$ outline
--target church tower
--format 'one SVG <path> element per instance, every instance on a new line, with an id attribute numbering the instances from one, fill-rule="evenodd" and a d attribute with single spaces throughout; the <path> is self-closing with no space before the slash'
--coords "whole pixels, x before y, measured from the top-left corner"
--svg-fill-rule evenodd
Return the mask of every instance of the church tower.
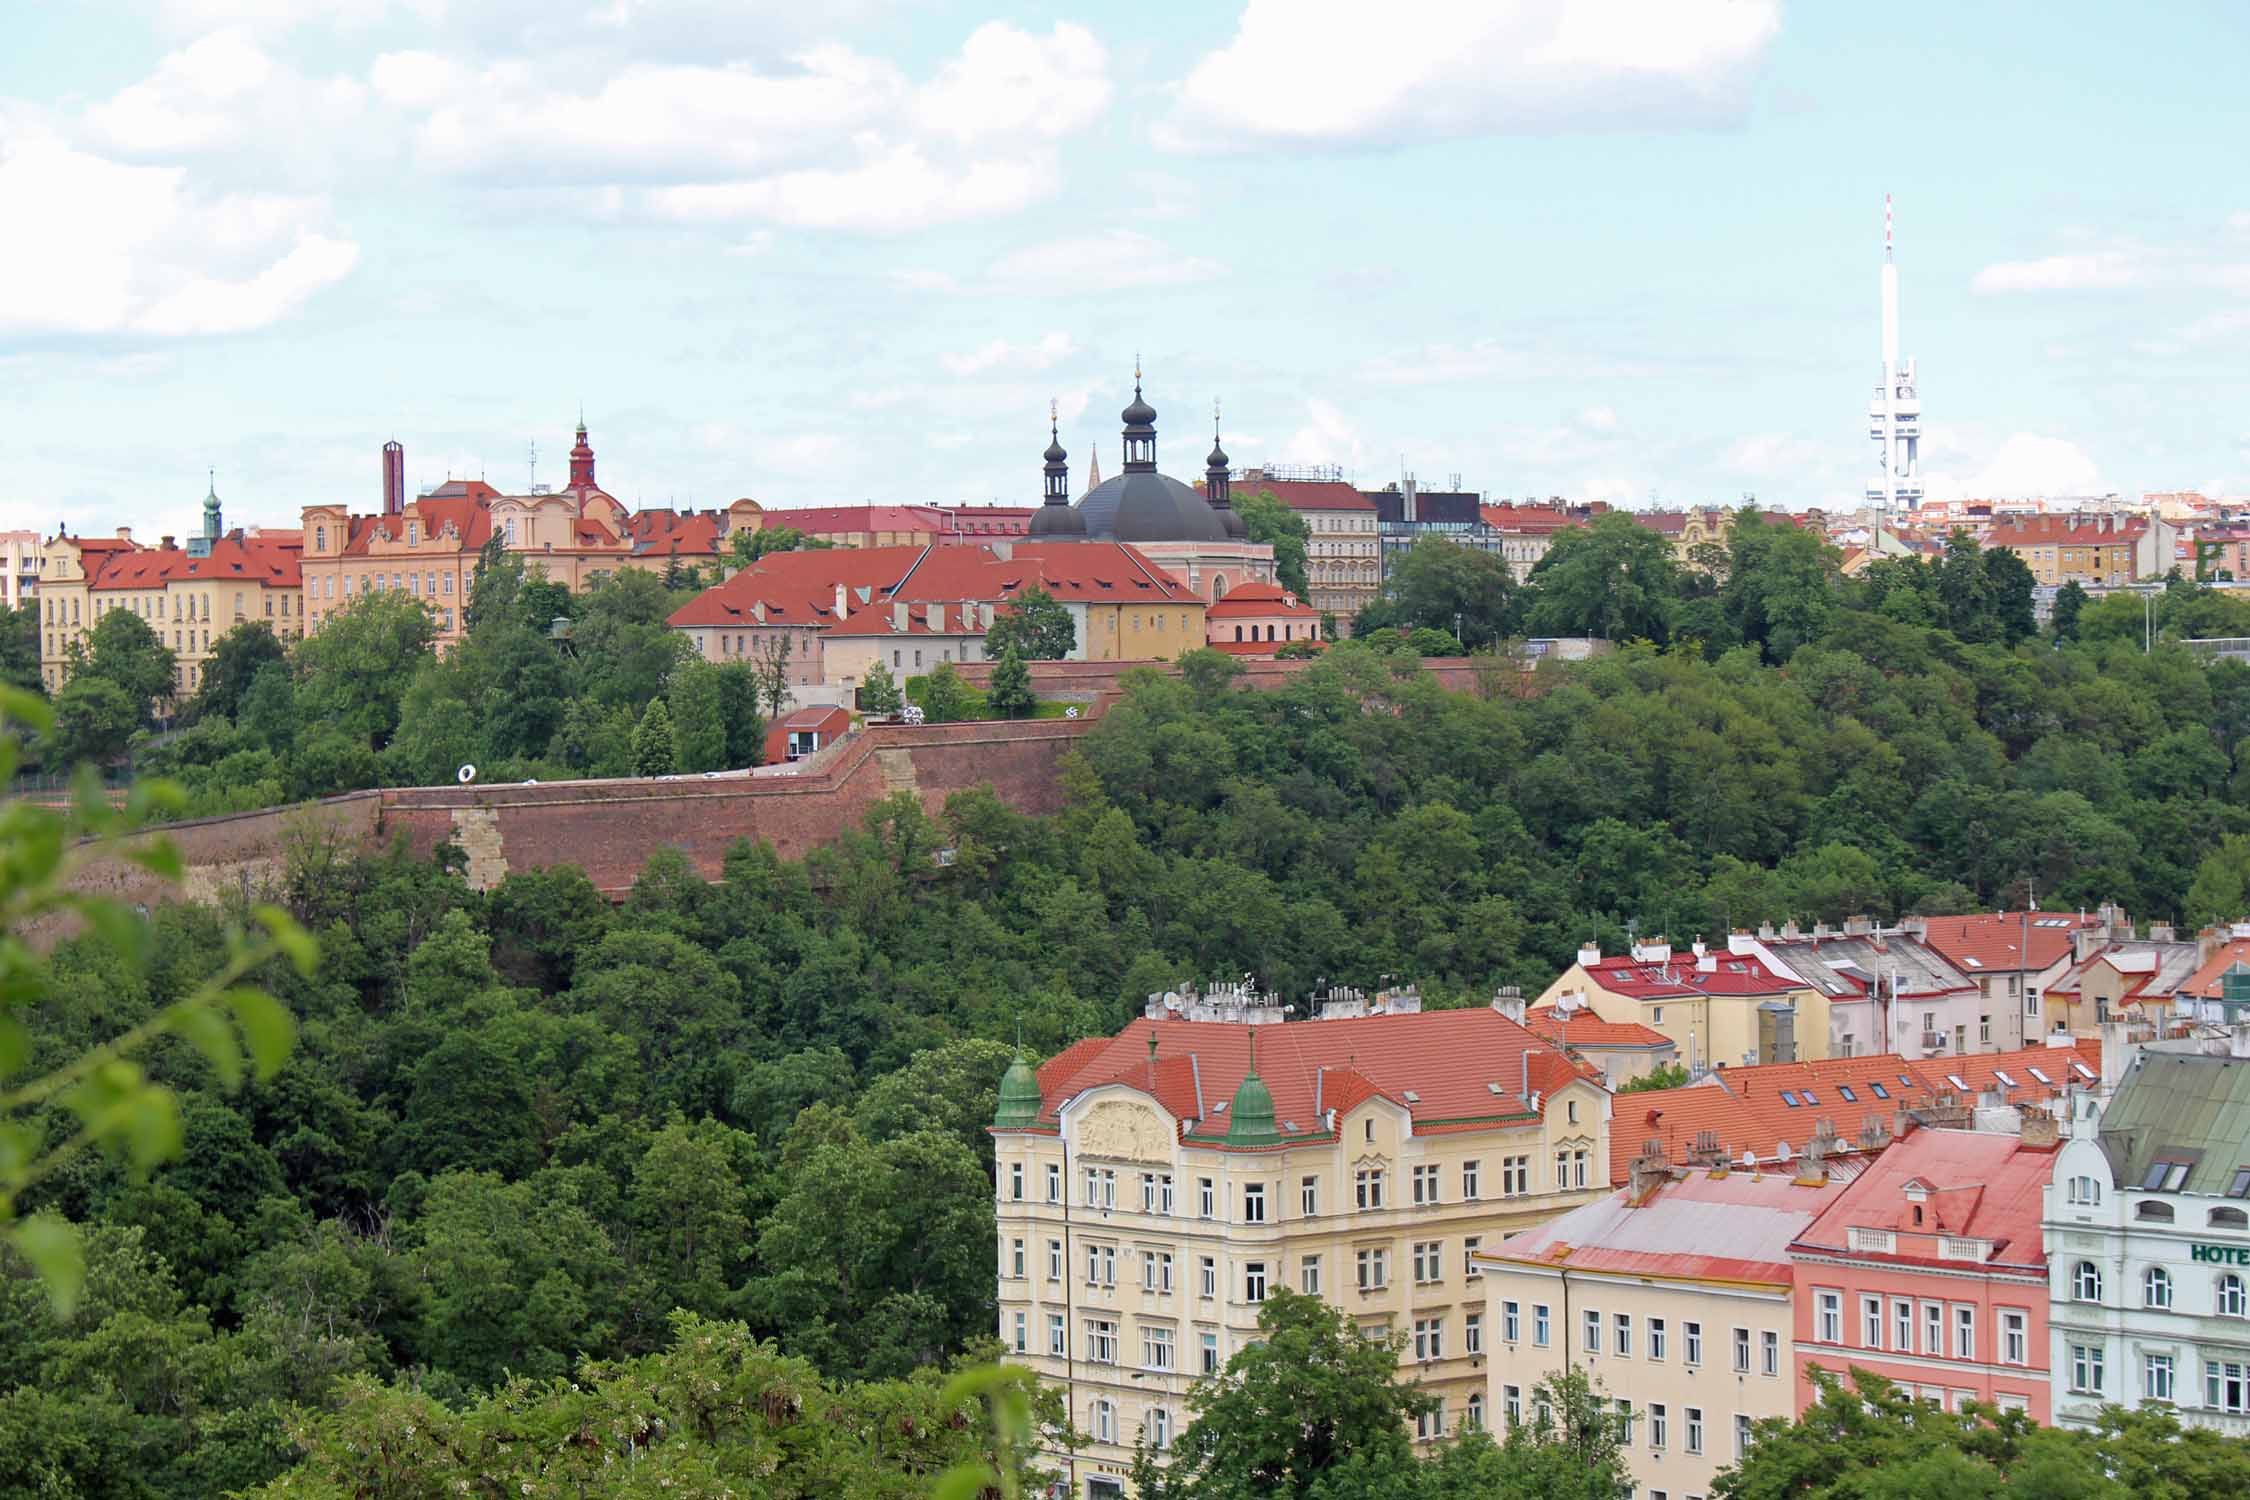
<path id="1" fill-rule="evenodd" d="M 598 488 L 595 477 L 595 457 L 589 443 L 587 429 L 581 415 L 576 431 L 576 442 L 569 454 L 569 487 L 575 490 L 588 490 Z"/>

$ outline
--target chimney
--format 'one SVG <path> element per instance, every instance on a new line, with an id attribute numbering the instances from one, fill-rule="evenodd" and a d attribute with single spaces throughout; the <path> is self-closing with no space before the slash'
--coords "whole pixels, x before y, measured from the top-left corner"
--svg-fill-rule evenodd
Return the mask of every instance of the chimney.
<path id="1" fill-rule="evenodd" d="M 1856 914 L 1845 918 L 1841 929 L 1844 936 L 1870 936 L 1876 931 L 1876 926 L 1871 916 L 1864 914 Z"/>
<path id="2" fill-rule="evenodd" d="M 1753 950 L 1755 940 L 1747 930 L 1731 932 L 1728 938 L 1728 953 L 1734 956 L 1748 956 Z"/>
<path id="3" fill-rule="evenodd" d="M 1769 921 L 1761 923 L 1755 934 L 1759 941 L 1769 942 L 1776 939 L 1777 933 L 1773 925 Z"/>
<path id="4" fill-rule="evenodd" d="M 1900 931 L 1917 940 L 1926 940 L 1929 922 L 1926 915 L 1914 915 L 1903 918 L 1900 923 Z"/>
<path id="5" fill-rule="evenodd" d="M 753 619 L 757 624 L 763 626 L 766 622 L 766 615 L 765 604 L 763 600 L 753 600 L 750 607 Z"/>
<path id="6" fill-rule="evenodd" d="M 130 526 L 121 526 L 116 529 L 116 538 L 121 541 L 130 542 L 132 538 L 132 530 Z"/>
<path id="7" fill-rule="evenodd" d="M 1491 1006 L 1496 1012 L 1519 1025 L 1524 1022 L 1526 1014 L 1526 1004 L 1520 988 L 1516 986 L 1502 986 L 1497 991 Z"/>
<path id="8" fill-rule="evenodd" d="M 2177 941 L 2175 927 L 2168 923 L 2151 923 L 2148 932 L 2149 941 L 2159 943 L 2172 943 Z"/>
<path id="9" fill-rule="evenodd" d="M 2129 1040 L 2128 1024 L 2120 1019 L 2100 1022 L 2102 1088 L 2105 1094 L 2112 1092 L 2129 1069 L 2139 1050 L 2138 1045 Z"/>
<path id="10" fill-rule="evenodd" d="M 1591 967 L 1601 962 L 1601 954 L 1598 944 L 1588 943 L 1581 946 L 1577 960 L 1580 966 Z"/>
<path id="11" fill-rule="evenodd" d="M 834 603 L 834 616 L 839 621 L 845 619 L 848 613 L 848 596 L 846 586 L 840 581 L 835 584 Z"/>
<path id="12" fill-rule="evenodd" d="M 2106 938 L 2106 927 L 2099 925 L 2082 925 L 2072 930 L 2073 962 L 2082 962 L 2104 947 Z"/>
<path id="13" fill-rule="evenodd" d="M 1780 930 L 1780 938 L 1786 941 L 1796 941 L 1802 938 L 1803 934 L 1797 923 L 1793 919 L 1785 921 Z"/>
<path id="14" fill-rule="evenodd" d="M 892 604 L 892 629 L 902 632 L 908 630 L 909 616 L 909 606 L 905 603 L 894 600 Z"/>
<path id="15" fill-rule="evenodd" d="M 2228 940 L 2228 935 L 2226 930 L 2216 925 L 2209 925 L 2197 933 L 2198 957 L 2198 965 L 2208 962 Z"/>
<path id="16" fill-rule="evenodd" d="M 1699 936 L 1691 943 L 1691 950 L 1695 958 L 1699 961 L 1705 958 L 1708 952 L 1707 945 Z"/>
<path id="17" fill-rule="evenodd" d="M 2058 1146 L 2060 1133 L 2059 1123 L 2054 1115 L 2043 1110 L 2029 1109 L 2023 1111 L 2021 1129 L 2021 1144 L 2027 1150 L 2052 1150 Z"/>
<path id="18" fill-rule="evenodd" d="M 403 468 L 403 447 L 397 440 L 384 443 L 381 462 L 383 503 L 382 514 L 397 515 L 402 513 L 405 497 L 405 484 Z"/>
<path id="19" fill-rule="evenodd" d="M 161 537 L 160 541 L 160 545 L 163 550 L 172 550 L 175 545 L 175 536 L 168 534 Z"/>

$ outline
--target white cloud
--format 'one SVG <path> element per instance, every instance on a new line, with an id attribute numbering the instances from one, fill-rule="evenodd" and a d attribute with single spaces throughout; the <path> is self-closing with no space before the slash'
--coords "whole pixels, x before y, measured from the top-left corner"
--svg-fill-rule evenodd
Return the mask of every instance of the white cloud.
<path id="1" fill-rule="evenodd" d="M 1803 479 L 1809 472 L 1825 468 L 1833 456 L 1832 448 L 1785 433 L 1762 433 L 1743 437 L 1729 446 L 1722 460 L 1723 466 L 1731 472 L 1754 478 L 1784 478 Z"/>
<path id="2" fill-rule="evenodd" d="M 1068 333 L 1052 332 L 1036 342 L 1014 343 L 1004 339 L 996 339 L 975 350 L 942 355 L 939 362 L 951 373 L 958 376 L 976 375 L 1004 369 L 1035 372 L 1047 369 L 1076 350 Z"/>
<path id="3" fill-rule="evenodd" d="M 2054 255 L 2038 259 L 1995 263 L 1980 270 L 1972 281 L 1972 290 L 1983 294 L 2048 291 L 2106 290 L 2138 285 L 2146 276 L 2145 268 L 2135 257 L 2119 250 Z"/>
<path id="4" fill-rule="evenodd" d="M 1076 132 L 1100 117 L 1111 99 L 1105 51 L 1089 30 L 1068 23 L 1057 24 L 1045 39 L 995 21 L 978 28 L 932 80 L 917 91 L 913 113 L 923 131 L 968 142 L 1019 137 L 1028 133 L 1052 138 Z"/>
<path id="5" fill-rule="evenodd" d="M 2020 430 L 2006 437 L 1964 476 L 1953 471 L 1951 463 L 1943 469 L 1931 468 L 1924 476 L 1925 486 L 1932 499 L 1985 498 L 2020 498 L 2096 494 L 2104 492 L 2098 465 L 2083 449 L 2069 440 Z M 1967 458 L 1974 464 L 1974 452 L 1963 453 L 1965 445 L 1947 441 L 1937 445 L 1943 458 Z"/>
<path id="6" fill-rule="evenodd" d="M 1175 90 L 1175 109 L 1157 130 L 1160 144 L 1183 151 L 1253 144 L 1370 145 L 1505 132 L 1716 126 L 1740 120 L 1748 108 L 1751 82 L 1780 28 L 1779 0 L 1401 0 L 1375 7 L 1352 0 L 1249 0 L 1231 43 L 1201 59 Z"/>
<path id="7" fill-rule="evenodd" d="M 1120 229 L 1084 236 L 1063 238 L 1023 247 L 999 258 L 988 267 L 985 278 L 1002 289 L 1040 293 L 1093 292 L 1175 285 L 1208 280 L 1223 274 L 1226 268 L 1209 259 L 1176 253 L 1168 245 L 1140 232 Z"/>
<path id="8" fill-rule="evenodd" d="M 1619 425 L 1619 419 L 1614 409 L 1606 405 L 1597 405 L 1584 408 L 1576 418 L 1578 425 L 1588 430 L 1605 433 L 1615 431 Z"/>
<path id="9" fill-rule="evenodd" d="M 0 199 L 24 223 L 69 224 L 70 234 L 0 236 L 0 331 L 74 335 L 137 334 L 168 336 L 241 332 L 276 322 L 351 271 L 359 253 L 353 243 L 325 232 L 326 208 L 319 200 L 259 195 L 217 195 L 196 190 L 184 168 L 126 165 L 73 148 L 51 137 L 23 137 L 0 143 Z"/>
<path id="10" fill-rule="evenodd" d="M 1319 397 L 1306 400 L 1307 421 L 1283 445 L 1278 458 L 1283 462 L 1313 464 L 1340 464 L 1348 470 L 1360 469 L 1365 459 L 1366 446 L 1358 430 L 1335 405 Z"/>

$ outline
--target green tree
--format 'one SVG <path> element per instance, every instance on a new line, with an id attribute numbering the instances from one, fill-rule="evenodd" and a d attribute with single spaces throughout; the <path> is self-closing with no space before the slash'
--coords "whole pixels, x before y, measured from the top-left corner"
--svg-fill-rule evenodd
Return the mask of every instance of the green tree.
<path id="1" fill-rule="evenodd" d="M 753 767 L 763 762 L 766 722 L 759 710 L 760 696 L 755 671 L 747 662 L 725 662 L 714 667 L 720 712 L 724 728 L 726 764 L 732 768 Z"/>
<path id="2" fill-rule="evenodd" d="M 153 723 L 154 705 L 172 698 L 176 687 L 176 657 L 152 628 L 138 616 L 122 608 L 112 608 L 101 615 L 90 631 L 67 642 L 64 652 L 66 677 L 89 675 L 117 684 L 136 706 L 143 727 Z"/>
<path id="3" fill-rule="evenodd" d="M 1393 627 L 1433 630 L 1458 640 L 1468 649 L 1486 649 L 1515 632 L 1520 594 L 1512 572 L 1503 560 L 1488 552 L 1434 537 L 1418 541 L 1392 569 L 1381 598 L 1360 614 L 1354 625 L 1354 637 Z"/>
<path id="4" fill-rule="evenodd" d="M 2250 918 L 2250 834 L 2237 834 L 2226 837 L 2198 863 L 2187 893 L 2183 915 L 2190 925 L 2198 927 L 2212 923 L 2232 923 Z"/>
<path id="5" fill-rule="evenodd" d="M 1587 636 L 1617 640 L 1643 638 L 1661 643 L 1668 638 L 1670 610 L 1678 591 L 1678 568 L 1666 539 L 1624 512 L 1612 511 L 1597 517 L 1590 525 L 1562 531 L 1534 568 L 1529 581 L 1532 598 L 1525 627 L 1535 635 Z"/>
<path id="6" fill-rule="evenodd" d="M 654 777 L 673 774 L 675 769 L 675 738 L 670 715 L 663 698 L 651 698 L 632 736 L 632 771 L 635 776 Z"/>
<path id="7" fill-rule="evenodd" d="M 1619 1094 L 1670 1089 L 1685 1086 L 1692 1080 L 1684 1063 L 1670 1063 L 1656 1066 L 1646 1073 L 1618 1085 L 1615 1092 Z"/>
<path id="8" fill-rule="evenodd" d="M 1309 595 L 1308 565 L 1310 534 L 1308 523 L 1277 498 L 1269 488 L 1252 491 L 1233 491 L 1229 497 L 1231 506 L 1243 519 L 1249 541 L 1267 544 L 1274 549 L 1277 583 L 1302 599 Z"/>
<path id="9" fill-rule="evenodd" d="M 182 716 L 191 723 L 207 717 L 237 718 L 256 676 L 264 667 L 284 665 L 287 653 L 269 621 L 252 620 L 236 625 L 218 638 L 203 669 L 201 684 Z"/>
<path id="10" fill-rule="evenodd" d="M 986 706 L 982 698 L 960 675 L 951 662 L 941 662 L 929 674 L 908 680 L 907 697 L 923 709 L 926 722 L 935 724 L 981 718 Z"/>
<path id="11" fill-rule="evenodd" d="M 2058 589 L 2052 605 L 2051 628 L 2056 640 L 2067 641 L 2077 639 L 2080 616 L 2089 601 L 2089 596 L 2076 579 L 2071 579 Z"/>
<path id="12" fill-rule="evenodd" d="M 320 629 L 295 645 L 295 662 L 299 676 L 298 708 L 307 723 L 322 723 L 361 740 L 369 750 L 382 750 L 397 730 L 401 707 L 421 665 L 431 657 L 435 626 L 429 609 L 420 598 L 396 589 L 364 590 L 325 616 Z"/>
<path id="13" fill-rule="evenodd" d="M 1034 585 L 1009 598 L 995 615 L 985 637 L 985 655 L 995 660 L 1012 648 L 1024 661 L 1065 659 L 1077 647 L 1076 626 L 1068 607 L 1048 594 L 1042 586 Z"/>
<path id="14" fill-rule="evenodd" d="M 52 771 L 64 771 L 80 763 L 102 765 L 122 755 L 141 726 L 146 712 L 128 691 L 111 680 L 88 672 L 70 676 L 55 700 L 50 728 L 38 743 L 42 762 Z"/>
<path id="15" fill-rule="evenodd" d="M 43 692 L 40 662 L 40 609 L 35 599 L 12 609 L 0 608 L 0 685 L 11 686 L 34 692 Z"/>
<path id="16" fill-rule="evenodd" d="M 987 700 L 990 710 L 1006 718 L 1019 718 L 1029 715 L 1035 707 L 1028 668 L 1012 643 L 995 662 L 987 689 Z"/>
<path id="17" fill-rule="evenodd" d="M 1170 1465 L 1160 1468 L 1145 1450 L 1135 1464 L 1134 1487 L 1146 1500 L 1313 1500 L 1334 1471 L 1375 1472 L 1412 1469 L 1416 1464 L 1406 1424 L 1435 1405 L 1433 1398 L 1396 1380 L 1403 1335 L 1367 1336 L 1325 1302 L 1280 1288 L 1271 1293 L 1259 1312 L 1260 1337 L 1234 1354 L 1220 1376 L 1197 1383 L 1186 1399 L 1191 1419 L 1174 1444 Z"/>
<path id="18" fill-rule="evenodd" d="M 777 719 L 785 714 L 791 701 L 790 662 L 792 650 L 789 634 L 785 631 L 758 632 L 753 640 L 751 670 L 759 702 L 770 718 Z"/>
<path id="19" fill-rule="evenodd" d="M 666 694 L 672 726 L 673 764 L 681 773 L 698 773 L 727 768 L 727 732 L 718 673 L 719 669 L 706 662 L 690 662 L 674 672 Z"/>
<path id="20" fill-rule="evenodd" d="M 678 603 L 657 574 L 641 568 L 622 568 L 580 596 L 572 636 L 578 693 L 606 707 L 627 706 L 637 711 L 662 692 L 672 671 L 695 654 L 686 636 L 667 623 Z"/>
<path id="21" fill-rule="evenodd" d="M 748 567 L 766 555 L 801 550 L 827 550 L 835 546 L 831 542 L 811 537 L 794 528 L 783 525 L 766 525 L 753 529 L 736 530 L 729 536 L 729 557 L 735 567 Z"/>
<path id="22" fill-rule="evenodd" d="M 870 667 L 866 678 L 858 690 L 858 706 L 863 713 L 871 717 L 884 717 L 897 713 L 903 699 L 887 665 L 878 659 Z"/>

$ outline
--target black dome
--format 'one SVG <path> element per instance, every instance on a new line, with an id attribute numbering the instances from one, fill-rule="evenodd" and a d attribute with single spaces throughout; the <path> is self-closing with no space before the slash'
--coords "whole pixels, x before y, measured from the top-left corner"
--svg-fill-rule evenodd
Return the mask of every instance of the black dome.
<path id="1" fill-rule="evenodd" d="M 1043 504 L 1035 509 L 1028 523 L 1027 534 L 1033 538 L 1052 537 L 1070 539 L 1083 539 L 1087 533 L 1087 522 L 1075 507 L 1065 504 Z"/>
<path id="2" fill-rule="evenodd" d="M 1129 543 L 1187 541 L 1229 541 L 1237 535 L 1198 491 L 1158 472 L 1132 472 L 1110 478 L 1084 496 L 1075 508 L 1089 538 Z"/>
<path id="3" fill-rule="evenodd" d="M 1067 453 L 1059 443 L 1059 437 L 1053 437 L 1043 456 L 1044 460 L 1050 464 L 1063 463 L 1067 458 Z"/>
<path id="4" fill-rule="evenodd" d="M 1137 386 L 1134 401 L 1121 412 L 1121 419 L 1128 426 L 1153 426 L 1157 415 L 1154 408 L 1144 401 Z"/>

